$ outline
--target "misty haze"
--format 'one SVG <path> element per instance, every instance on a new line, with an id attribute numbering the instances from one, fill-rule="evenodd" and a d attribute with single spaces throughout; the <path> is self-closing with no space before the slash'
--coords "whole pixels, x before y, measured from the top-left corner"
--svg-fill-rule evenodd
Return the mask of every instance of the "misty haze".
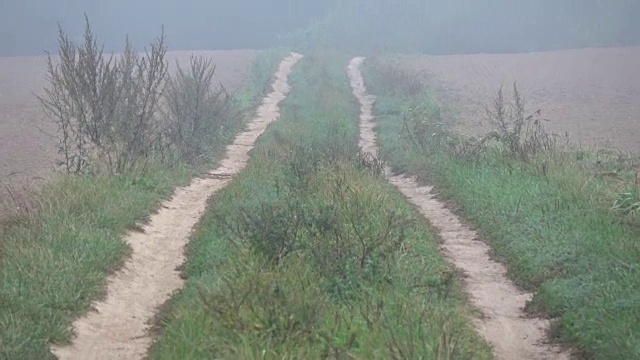
<path id="1" fill-rule="evenodd" d="M 640 32 L 640 0 L 459 0 L 191 1 L 0 0 L 0 359 L 579 359 L 640 359 Z"/>

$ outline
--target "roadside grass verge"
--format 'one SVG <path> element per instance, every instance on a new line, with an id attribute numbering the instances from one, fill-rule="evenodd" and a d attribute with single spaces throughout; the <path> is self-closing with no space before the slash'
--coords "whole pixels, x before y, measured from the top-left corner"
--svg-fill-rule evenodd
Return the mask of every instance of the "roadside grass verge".
<path id="1" fill-rule="evenodd" d="M 604 359 L 628 359 L 640 357 L 640 265 L 640 221 L 633 205 L 638 203 L 638 184 L 633 185 L 636 172 L 632 165 L 640 162 L 638 158 L 609 151 L 586 151 L 558 145 L 525 160 L 512 158 L 501 144 L 485 146 L 450 132 L 440 108 L 417 77 L 394 68 L 389 58 L 371 58 L 365 68 L 365 80 L 371 93 L 378 97 L 375 107 L 381 156 L 397 171 L 417 175 L 420 179 L 437 185 L 439 196 L 448 201 L 466 219 L 472 223 L 493 248 L 495 256 L 506 264 L 514 281 L 523 288 L 536 292 L 533 301 L 527 305 L 528 312 L 553 318 L 554 324 L 551 335 L 555 341 L 571 345 L 583 358 Z"/>
<path id="2" fill-rule="evenodd" d="M 224 147 L 244 125 L 244 117 L 220 131 L 212 145 L 212 158 L 201 166 L 188 166 L 181 164 L 152 165 L 143 173 L 137 175 L 95 176 L 61 175 L 24 203 L 31 205 L 3 219 L 0 225 L 0 359 L 54 359 L 48 348 L 48 343 L 65 343 L 71 341 L 70 323 L 89 309 L 90 303 L 104 294 L 107 276 L 123 264 L 131 249 L 121 240 L 126 231 L 136 229 L 138 223 L 143 222 L 177 186 L 186 185 L 191 178 L 208 169 L 223 156 Z M 274 52 L 256 60 L 248 89 L 233 105 L 240 111 L 245 111 L 257 104 L 266 88 L 264 82 L 270 82 L 280 60 Z"/>
<path id="3" fill-rule="evenodd" d="M 159 338 L 149 352 L 152 359 L 203 358 L 276 359 L 359 358 L 492 359 L 489 347 L 469 324 L 470 309 L 466 307 L 457 278 L 439 253 L 436 240 L 423 219 L 395 188 L 387 182 L 378 163 L 360 158 L 358 147 L 358 105 L 352 94 L 346 75 L 347 57 L 328 52 L 314 52 L 305 56 L 293 69 L 290 79 L 293 89 L 283 102 L 281 118 L 270 126 L 258 141 L 247 168 L 226 187 L 213 197 L 187 249 L 187 260 L 182 271 L 188 284 L 168 302 L 158 319 Z"/>

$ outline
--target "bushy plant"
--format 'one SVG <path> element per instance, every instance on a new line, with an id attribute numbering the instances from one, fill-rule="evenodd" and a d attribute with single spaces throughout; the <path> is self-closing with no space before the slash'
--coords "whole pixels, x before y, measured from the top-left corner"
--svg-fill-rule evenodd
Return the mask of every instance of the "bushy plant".
<path id="1" fill-rule="evenodd" d="M 239 119 L 233 99 L 223 86 L 214 88 L 215 64 L 201 57 L 192 57 L 187 70 L 178 64 L 176 75 L 169 77 L 164 31 L 142 55 L 135 51 L 131 42 L 127 39 L 123 53 L 117 56 L 104 54 L 90 25 L 87 17 L 82 44 L 77 44 L 59 27 L 59 61 L 48 54 L 47 67 L 48 88 L 44 88 L 44 95 L 38 97 L 47 114 L 58 126 L 60 133 L 59 151 L 63 156 L 61 164 L 67 172 L 78 174 L 104 172 L 111 174 L 129 173 L 145 168 L 150 161 L 165 161 L 169 154 L 177 152 L 181 161 L 191 164 L 204 163 L 203 159 L 210 153 L 224 127 Z M 167 110 L 164 117 L 158 115 L 163 107 Z"/>
<path id="2" fill-rule="evenodd" d="M 271 346 L 277 346 L 289 343 L 305 344 L 314 341 L 314 329 L 320 325 L 321 316 L 326 305 L 326 299 L 318 287 L 313 285 L 319 280 L 304 262 L 303 258 L 291 257 L 273 267 L 266 258 L 255 252 L 238 249 L 237 257 L 226 273 L 220 274 L 216 289 L 199 288 L 199 297 L 205 308 L 205 312 L 216 321 L 212 325 L 230 347 L 239 342 L 241 336 L 256 343 L 267 343 Z M 217 351 L 223 353 L 227 351 L 224 346 Z"/>
<path id="3" fill-rule="evenodd" d="M 239 114 L 234 111 L 233 98 L 221 84 L 218 88 L 214 88 L 214 79 L 216 68 L 212 61 L 201 57 L 190 57 L 190 66 L 187 71 L 177 63 L 177 73 L 168 80 L 165 95 L 166 104 L 168 109 L 167 114 L 168 125 L 167 134 L 168 140 L 178 151 L 182 161 L 192 164 L 202 162 L 203 158 L 208 155 L 222 130 Z"/>
<path id="4" fill-rule="evenodd" d="M 498 90 L 490 106 L 486 107 L 486 118 L 493 130 L 482 139 L 481 143 L 494 139 L 504 146 L 508 156 L 517 160 L 528 162 L 537 155 L 544 153 L 549 153 L 558 148 L 559 144 L 557 136 L 547 131 L 542 123 L 549 120 L 543 118 L 540 109 L 531 114 L 526 116 L 525 99 L 518 89 L 517 85 L 514 81 L 513 88 L 512 101 L 510 102 L 505 98 L 502 86 Z"/>
<path id="5" fill-rule="evenodd" d="M 290 196 L 284 196 L 276 201 L 238 208 L 238 213 L 232 222 L 225 221 L 225 217 L 220 217 L 241 243 L 247 242 L 250 248 L 270 260 L 272 264 L 276 265 L 289 254 L 299 249 L 302 234 L 305 229 L 308 215 L 306 210 L 300 202 Z"/>
<path id="6" fill-rule="evenodd" d="M 127 38 L 123 54 L 118 57 L 106 55 L 98 44 L 87 17 L 82 44 L 75 44 L 63 30 L 59 27 L 59 63 L 55 64 L 49 53 L 47 63 L 47 79 L 49 83 L 44 95 L 38 97 L 46 112 L 57 124 L 61 134 L 59 150 L 64 159 L 62 164 L 68 173 L 84 173 L 96 171 L 99 166 L 105 166 L 107 172 L 113 174 L 133 171 L 137 166 L 143 166 L 153 155 L 153 151 L 162 133 L 162 125 L 156 119 L 156 114 L 163 89 L 167 71 L 165 38 L 163 32 L 143 55 L 139 55 Z"/>
<path id="7" fill-rule="evenodd" d="M 389 274 L 394 271 L 395 255 L 405 241 L 407 232 L 411 231 L 414 222 L 401 214 L 380 205 L 388 200 L 388 195 L 376 190 L 375 186 L 352 166 L 339 168 L 327 169 L 316 175 L 316 179 L 322 179 L 312 185 L 322 190 L 322 195 L 314 202 L 315 214 L 312 222 L 308 223 L 309 240 L 307 245 L 317 271 L 323 275 L 330 294 L 339 299 L 346 299 L 354 295 L 358 289 L 364 285 L 390 281 Z"/>

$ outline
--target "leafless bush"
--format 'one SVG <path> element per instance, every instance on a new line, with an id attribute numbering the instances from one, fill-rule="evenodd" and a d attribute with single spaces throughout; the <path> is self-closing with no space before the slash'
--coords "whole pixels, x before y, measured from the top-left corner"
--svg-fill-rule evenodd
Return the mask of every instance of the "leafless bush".
<path id="1" fill-rule="evenodd" d="M 183 161 L 194 164 L 207 155 L 220 132 L 235 116 L 239 116 L 234 110 L 231 96 L 223 86 L 214 89 L 213 82 L 216 68 L 212 61 L 199 57 L 192 56 L 190 60 L 190 67 L 188 71 L 177 64 L 177 74 L 168 80 L 165 96 L 168 109 L 168 139 L 177 149 Z"/>
<path id="2" fill-rule="evenodd" d="M 525 115 L 525 101 L 514 81 L 513 90 L 513 99 L 510 103 L 505 99 L 502 86 L 498 91 L 490 107 L 486 107 L 487 121 L 495 129 L 479 141 L 481 145 L 489 140 L 494 139 L 503 144 L 511 157 L 526 162 L 536 155 L 554 150 L 559 145 L 557 136 L 546 131 L 543 125 L 543 121 L 549 121 L 541 117 L 540 109 L 530 115 Z"/>
<path id="3" fill-rule="evenodd" d="M 61 135 L 59 150 L 64 156 L 63 166 L 69 173 L 84 173 L 95 171 L 101 166 L 106 166 L 106 170 L 112 174 L 132 171 L 137 167 L 145 164 L 152 155 L 153 149 L 162 133 L 162 127 L 155 115 L 164 86 L 167 70 L 165 59 L 166 50 L 164 32 L 142 56 L 136 53 L 128 39 L 122 57 L 105 56 L 86 17 L 84 43 L 77 45 L 59 28 L 59 47 L 60 63 L 55 66 L 49 53 L 47 78 L 49 85 L 43 97 L 38 97 L 46 112 L 58 125 Z"/>

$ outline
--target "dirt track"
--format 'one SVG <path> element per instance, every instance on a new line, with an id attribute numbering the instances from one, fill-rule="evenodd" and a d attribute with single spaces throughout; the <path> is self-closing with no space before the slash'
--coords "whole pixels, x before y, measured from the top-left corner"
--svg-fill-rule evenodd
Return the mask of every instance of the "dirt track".
<path id="1" fill-rule="evenodd" d="M 33 93 L 41 94 L 46 84 L 46 56 L 35 57 L 0 57 L 0 181 L 20 188 L 26 184 L 38 187 L 54 172 L 58 139 L 45 134 L 55 134 L 56 127 L 44 114 Z M 231 91 L 240 89 L 258 52 L 251 50 L 238 50 L 234 51 L 208 51 L 192 52 L 180 51 L 167 53 L 167 60 L 173 70 L 177 60 L 183 67 L 187 65 L 191 54 L 204 56 L 213 60 L 217 67 L 216 80 L 223 84 Z M 0 186 L 0 197 L 5 195 Z M 0 213 L 4 204 L 0 200 Z"/>
<path id="2" fill-rule="evenodd" d="M 184 261 L 183 249 L 193 228 L 205 210 L 207 199 L 214 193 L 225 186 L 231 178 L 245 167 L 249 158 L 248 153 L 258 137 L 279 115 L 279 104 L 289 90 L 287 79 L 290 70 L 302 56 L 294 53 L 281 62 L 273 87 L 273 92 L 266 97 L 257 112 L 257 116 L 248 126 L 247 130 L 237 136 L 233 144 L 229 145 L 219 168 L 210 172 L 208 177 L 194 180 L 188 187 L 177 189 L 171 199 L 165 202 L 159 212 L 152 216 L 148 224 L 144 226 L 143 231 L 130 233 L 125 240 L 132 246 L 132 255 L 120 271 L 110 276 L 106 299 L 94 304 L 95 311 L 74 322 L 76 337 L 71 346 L 51 348 L 62 359 L 142 359 L 153 341 L 148 333 L 149 324 L 157 310 L 175 291 L 182 287 L 183 282 L 177 269 Z"/>
<path id="3" fill-rule="evenodd" d="M 517 81 L 520 89 L 527 99 L 529 111 L 542 110 L 543 116 L 550 119 L 549 128 L 561 134 L 568 132 L 573 142 L 583 146 L 614 147 L 640 154 L 640 47 L 622 48 L 599 48 L 518 54 L 491 55 L 487 54 L 444 56 L 398 56 L 399 65 L 405 69 L 424 74 L 434 89 L 438 100 L 448 108 L 455 110 L 461 122 L 458 126 L 458 131 L 471 135 L 477 135 L 487 132 L 487 127 L 480 122 L 484 119 L 484 108 L 502 83 L 509 92 L 513 81 Z"/>
<path id="4" fill-rule="evenodd" d="M 494 352 L 499 359 L 512 360 L 569 359 L 568 354 L 544 344 L 549 324 L 547 320 L 527 317 L 523 307 L 531 298 L 532 294 L 521 291 L 507 278 L 507 272 L 503 265 L 491 259 L 489 255 L 489 247 L 482 241 L 478 239 L 477 234 L 469 229 L 434 196 L 432 187 L 419 185 L 416 180 L 402 175 L 393 175 L 388 167 L 386 171 L 389 179 L 428 220 L 437 229 L 443 242 L 442 249 L 451 264 L 465 273 L 463 284 L 472 304 L 483 313 L 483 318 L 473 320 L 478 330 L 494 348 Z M 365 58 L 354 58 L 349 65 L 348 72 L 354 94 L 361 104 L 360 125 L 362 151 L 375 156 L 378 151 L 376 143 L 375 122 L 372 112 L 372 107 L 375 100 L 367 91 L 360 70 Z"/>

